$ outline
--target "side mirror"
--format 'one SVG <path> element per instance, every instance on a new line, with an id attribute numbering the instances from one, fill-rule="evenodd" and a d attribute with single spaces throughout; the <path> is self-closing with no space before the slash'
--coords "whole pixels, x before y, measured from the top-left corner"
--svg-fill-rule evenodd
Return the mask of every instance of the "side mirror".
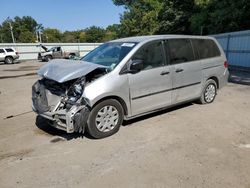
<path id="1" fill-rule="evenodd" d="M 136 73 L 142 70 L 144 66 L 143 65 L 143 60 L 138 60 L 140 59 L 136 60 L 132 60 L 132 61 L 129 68 L 129 72 L 132 73 Z"/>

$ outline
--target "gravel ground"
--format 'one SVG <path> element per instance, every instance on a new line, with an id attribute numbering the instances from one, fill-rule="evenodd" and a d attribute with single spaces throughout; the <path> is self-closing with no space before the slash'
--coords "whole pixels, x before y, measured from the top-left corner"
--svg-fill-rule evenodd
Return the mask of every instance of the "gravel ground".
<path id="1" fill-rule="evenodd" d="M 247 79 L 242 78 L 244 84 L 240 82 L 241 74 L 231 75 L 231 80 L 237 79 L 234 83 L 230 83 L 220 91 L 214 103 L 207 105 L 200 105 L 191 103 L 170 109 L 124 123 L 119 132 L 108 138 L 97 140 L 78 134 L 67 134 L 51 127 L 31 112 L 31 86 L 38 78 L 35 74 L 36 70 L 44 63 L 38 62 L 25 62 L 20 64 L 10 65 L 0 65 L 0 187 L 104 187 L 171 187 L 209 187 L 213 188 L 217 187 L 250 188 L 250 86 L 244 82 L 249 82 L 249 75 L 244 75 Z M 4 120 L 7 116 L 11 117 Z"/>

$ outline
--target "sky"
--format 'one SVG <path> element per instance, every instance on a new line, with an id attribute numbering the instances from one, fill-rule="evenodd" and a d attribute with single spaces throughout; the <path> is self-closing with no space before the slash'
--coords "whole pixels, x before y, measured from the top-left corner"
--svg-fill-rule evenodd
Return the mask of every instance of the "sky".
<path id="1" fill-rule="evenodd" d="M 119 23 L 120 17 L 124 10 L 124 8 L 122 7 L 115 6 L 111 0 L 38 0 L 1 0 L 0 5 L 0 24 L 8 17 L 13 18 L 16 16 L 30 16 L 34 18 L 37 22 L 41 24 L 45 27 L 56 28 L 62 31 L 71 31 L 85 28 L 93 25 L 105 28 L 109 25 Z"/>

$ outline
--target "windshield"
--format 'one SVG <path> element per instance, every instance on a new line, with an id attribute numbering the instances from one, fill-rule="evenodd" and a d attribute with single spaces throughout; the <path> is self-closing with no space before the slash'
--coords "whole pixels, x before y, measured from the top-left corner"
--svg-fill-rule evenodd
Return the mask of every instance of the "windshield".
<path id="1" fill-rule="evenodd" d="M 129 52 L 133 49 L 136 44 L 137 43 L 131 43 L 113 42 L 109 42 L 111 43 L 106 43 L 101 45 L 89 53 L 81 59 L 81 60 L 97 64 L 101 65 L 106 66 L 111 70 L 113 70 Z"/>
<path id="2" fill-rule="evenodd" d="M 48 52 L 52 51 L 57 47 L 53 47 L 49 49 Z"/>
<path id="3" fill-rule="evenodd" d="M 57 47 L 53 47 L 49 49 L 48 52 L 52 52 L 56 50 L 55 49 L 59 48 Z"/>

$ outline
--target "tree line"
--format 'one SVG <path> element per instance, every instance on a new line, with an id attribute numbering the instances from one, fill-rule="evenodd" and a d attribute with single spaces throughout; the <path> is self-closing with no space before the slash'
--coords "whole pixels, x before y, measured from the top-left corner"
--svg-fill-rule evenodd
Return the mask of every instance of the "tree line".
<path id="1" fill-rule="evenodd" d="M 103 42 L 118 38 L 131 36 L 161 34 L 184 34 L 205 35 L 228 32 L 242 30 L 250 29 L 250 0 L 162 0 L 112 0 L 116 6 L 123 6 L 125 10 L 120 19 L 120 23 L 111 25 L 105 28 L 94 26 L 75 31 L 68 31 L 62 32 L 55 28 L 46 28 L 41 24 L 37 23 L 35 19 L 30 16 L 16 17 L 12 19 L 5 20 L 0 26 L 0 42 L 5 43 L 12 42 L 10 27 L 12 27 L 14 38 L 16 42 L 36 42 L 41 40 L 43 42 Z"/>
<path id="2" fill-rule="evenodd" d="M 118 26 L 115 24 L 111 25 L 104 29 L 104 28 L 93 26 L 81 30 L 73 31 L 68 31 L 62 32 L 58 29 L 54 28 L 46 28 L 41 24 L 37 23 L 35 19 L 30 16 L 26 16 L 20 17 L 17 16 L 12 19 L 6 19 L 0 26 L 0 43 L 12 43 L 13 41 L 10 30 L 12 26 L 15 42 L 22 43 L 30 43 L 37 42 L 52 43 L 63 42 L 67 43 L 71 42 L 75 43 L 80 42 L 102 42 L 110 40 L 117 38 L 116 29 Z"/>
<path id="3" fill-rule="evenodd" d="M 156 34 L 186 34 L 205 35 L 228 32 L 242 30 L 250 29 L 250 0 L 175 0 L 113 0 L 116 6 L 125 6 L 125 11 L 121 17 L 120 22 L 121 29 L 124 36 Z"/>

